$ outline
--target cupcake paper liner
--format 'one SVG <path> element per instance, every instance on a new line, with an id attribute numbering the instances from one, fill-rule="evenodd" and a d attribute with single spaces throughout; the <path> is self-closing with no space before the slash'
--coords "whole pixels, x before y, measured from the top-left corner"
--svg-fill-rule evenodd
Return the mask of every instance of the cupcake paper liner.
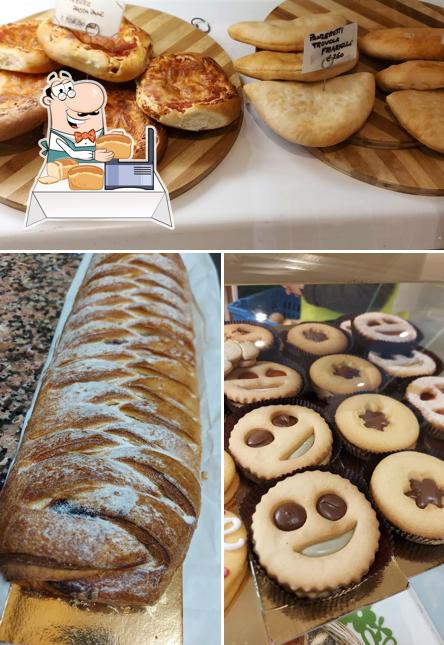
<path id="1" fill-rule="evenodd" d="M 368 571 L 359 582 L 344 586 L 340 586 L 320 592 L 306 592 L 302 590 L 295 591 L 281 584 L 264 570 L 254 550 L 251 527 L 253 515 L 256 507 L 263 495 L 279 481 L 286 478 L 279 478 L 264 484 L 254 486 L 241 502 L 239 513 L 248 533 L 250 556 L 256 575 L 267 581 L 268 585 L 268 592 L 274 601 L 285 603 L 291 603 L 296 599 L 309 607 L 315 607 L 318 612 L 319 602 L 330 610 L 341 601 L 348 602 L 351 594 L 367 594 L 370 587 L 378 583 L 378 579 L 390 561 L 393 554 L 393 541 L 389 525 L 371 500 L 365 480 L 354 472 L 342 468 L 331 466 L 320 466 L 301 469 L 299 473 L 303 472 L 318 471 L 329 472 L 340 475 L 350 480 L 366 497 L 370 502 L 377 515 L 380 526 L 380 538 L 378 548 L 373 562 Z"/>
<path id="2" fill-rule="evenodd" d="M 432 435 L 421 430 L 420 441 L 417 450 L 421 451 L 436 457 L 444 461 L 444 433 L 442 433 L 442 437 L 438 438 Z"/>

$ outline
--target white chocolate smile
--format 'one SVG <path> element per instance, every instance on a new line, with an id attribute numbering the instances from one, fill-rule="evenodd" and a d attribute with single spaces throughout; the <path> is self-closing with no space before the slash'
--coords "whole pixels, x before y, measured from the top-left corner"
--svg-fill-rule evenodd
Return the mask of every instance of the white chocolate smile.
<path id="1" fill-rule="evenodd" d="M 349 543 L 353 536 L 355 528 L 345 533 L 329 540 L 317 543 L 307 547 L 300 554 L 309 557 L 320 557 L 330 555 L 339 551 L 345 547 Z"/>
<path id="2" fill-rule="evenodd" d="M 314 434 L 311 434 L 307 439 L 294 450 L 290 454 L 286 454 L 279 459 L 282 461 L 287 460 L 296 459 L 300 457 L 310 450 L 314 443 L 315 439 Z"/>

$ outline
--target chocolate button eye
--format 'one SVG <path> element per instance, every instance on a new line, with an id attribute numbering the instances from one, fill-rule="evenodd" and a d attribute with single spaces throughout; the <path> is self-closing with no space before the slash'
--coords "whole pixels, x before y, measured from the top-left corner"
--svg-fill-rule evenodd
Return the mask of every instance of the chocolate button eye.
<path id="1" fill-rule="evenodd" d="M 251 379 L 258 378 L 257 374 L 251 371 L 246 371 L 248 372 L 244 372 L 239 375 L 238 376 L 239 379 Z"/>
<path id="2" fill-rule="evenodd" d="M 333 521 L 336 521 L 340 519 L 346 514 L 347 506 L 344 500 L 336 494 L 324 494 L 318 499 L 316 507 L 319 514 L 326 519 Z"/>
<path id="3" fill-rule="evenodd" d="M 291 415 L 285 414 L 279 414 L 272 419 L 272 423 L 274 426 L 281 427 L 288 427 L 292 426 L 296 424 L 298 420 L 297 418 Z"/>
<path id="4" fill-rule="evenodd" d="M 286 373 L 282 371 L 269 368 L 266 373 L 267 378 L 268 377 L 271 377 L 286 376 Z"/>
<path id="5" fill-rule="evenodd" d="M 265 429 L 256 429 L 251 431 L 246 438 L 246 444 L 250 447 L 256 448 L 266 446 L 274 441 L 274 435 L 269 431 Z"/>
<path id="6" fill-rule="evenodd" d="M 307 516 L 305 509 L 299 504 L 292 502 L 287 502 L 280 505 L 275 511 L 273 517 L 276 527 L 283 531 L 290 531 L 298 529 L 303 526 L 306 520 Z"/>
<path id="7" fill-rule="evenodd" d="M 433 392 L 429 391 L 426 390 L 420 394 L 420 399 L 425 401 L 429 400 L 433 400 L 435 398 L 435 394 Z"/>

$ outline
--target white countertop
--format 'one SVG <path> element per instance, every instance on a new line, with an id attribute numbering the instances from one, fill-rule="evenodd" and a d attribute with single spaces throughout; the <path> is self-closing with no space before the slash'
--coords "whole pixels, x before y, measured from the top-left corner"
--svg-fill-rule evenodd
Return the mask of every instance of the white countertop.
<path id="1" fill-rule="evenodd" d="M 172 202 L 176 230 L 171 232 L 151 222 L 81 221 L 46 222 L 25 231 L 23 227 L 24 214 L 0 204 L 0 248 L 4 250 L 97 249 L 317 249 L 417 249 L 440 248 L 444 246 L 444 197 L 418 197 L 377 188 L 345 176 L 318 161 L 304 148 L 285 142 L 256 120 L 247 107 L 242 128 L 234 147 L 220 165 L 197 186 Z M 204 17 L 212 26 L 211 34 L 234 59 L 251 51 L 251 47 L 231 40 L 226 31 L 228 24 L 247 19 L 263 19 L 278 2 L 273 0 L 137 0 L 138 4 L 154 7 L 189 20 L 195 16 Z M 17 0 L 1 3 L 0 22 L 8 22 L 47 8 L 54 0 Z M 437 5 L 444 6 L 444 0 L 434 0 Z"/>

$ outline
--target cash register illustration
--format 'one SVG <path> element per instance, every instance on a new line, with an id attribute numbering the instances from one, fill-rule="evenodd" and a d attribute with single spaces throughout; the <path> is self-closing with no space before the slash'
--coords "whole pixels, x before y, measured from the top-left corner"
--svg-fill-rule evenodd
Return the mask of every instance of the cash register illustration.
<path id="1" fill-rule="evenodd" d="M 105 190 L 113 190 L 121 188 L 137 188 L 147 190 L 154 190 L 155 164 L 155 128 L 149 125 L 146 129 L 146 160 L 131 160 L 113 159 L 105 163 Z"/>

